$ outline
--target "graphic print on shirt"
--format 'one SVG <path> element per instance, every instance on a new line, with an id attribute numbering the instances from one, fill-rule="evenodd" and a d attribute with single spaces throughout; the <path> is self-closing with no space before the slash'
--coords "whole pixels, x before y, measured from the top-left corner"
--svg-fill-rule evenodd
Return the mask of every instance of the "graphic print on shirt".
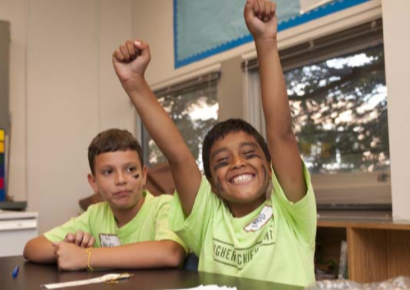
<path id="1" fill-rule="evenodd" d="M 116 236 L 118 235 L 110 234 L 99 234 L 100 239 L 100 243 L 101 247 L 111 247 L 120 246 L 121 244 L 119 238 Z"/>
<path id="2" fill-rule="evenodd" d="M 261 247 L 269 246 L 273 247 L 275 245 L 273 223 L 269 223 L 266 230 L 264 234 L 259 235 L 260 240 L 257 240 L 253 246 L 244 248 L 235 247 L 235 245 L 230 242 L 226 242 L 215 238 L 213 238 L 213 251 L 214 261 L 225 265 L 234 267 L 240 270 L 244 268 L 254 257 L 257 254 Z"/>

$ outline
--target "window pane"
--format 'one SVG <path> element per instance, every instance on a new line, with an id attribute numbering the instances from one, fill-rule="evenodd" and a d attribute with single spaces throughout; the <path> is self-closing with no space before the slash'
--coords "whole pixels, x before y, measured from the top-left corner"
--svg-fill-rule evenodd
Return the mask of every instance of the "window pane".
<path id="1" fill-rule="evenodd" d="M 202 143 L 205 135 L 217 121 L 218 113 L 217 91 L 216 80 L 193 88 L 187 88 L 178 92 L 161 96 L 158 99 L 163 107 L 175 123 L 182 135 L 189 148 L 195 157 L 200 168 L 202 171 Z M 156 164 L 167 161 L 160 150 L 144 129 L 143 134 L 144 153 L 146 160 L 146 164 L 150 167 Z M 173 139 L 168 141 L 172 143 Z"/>
<path id="2" fill-rule="evenodd" d="M 293 121 L 293 128 L 296 135 L 301 153 L 311 173 L 364 172 L 385 171 L 390 169 L 387 115 L 387 90 L 385 81 L 384 58 L 383 46 L 381 45 L 352 54 L 334 58 L 318 63 L 304 66 L 285 72 L 285 78 L 287 85 Z"/>

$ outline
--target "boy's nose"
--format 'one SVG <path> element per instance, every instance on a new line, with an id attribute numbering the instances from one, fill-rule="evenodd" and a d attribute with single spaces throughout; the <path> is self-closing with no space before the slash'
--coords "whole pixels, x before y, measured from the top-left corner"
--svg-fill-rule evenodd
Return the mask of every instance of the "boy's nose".
<path id="1" fill-rule="evenodd" d="M 126 179 L 124 175 L 125 174 L 123 174 L 120 172 L 116 174 L 115 179 L 115 184 L 117 185 L 121 185 L 126 184 Z"/>
<path id="2" fill-rule="evenodd" d="M 237 156 L 235 157 L 233 157 L 232 162 L 232 168 L 234 168 L 234 169 L 243 167 L 245 164 L 244 160 L 241 157 Z"/>

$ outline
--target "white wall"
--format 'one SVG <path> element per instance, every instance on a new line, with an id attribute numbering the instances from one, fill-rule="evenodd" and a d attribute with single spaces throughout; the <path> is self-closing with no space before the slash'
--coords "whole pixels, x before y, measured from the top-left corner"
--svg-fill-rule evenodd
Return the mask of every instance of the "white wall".
<path id="1" fill-rule="evenodd" d="M 124 128 L 134 132 L 134 110 L 118 81 L 112 68 L 111 59 L 112 52 L 123 42 L 132 36 L 132 10 L 134 6 L 131 0 L 59 0 L 26 0 L 14 1 L 0 0 L 0 18 L 12 21 L 11 66 L 11 85 L 10 108 L 13 114 L 13 142 L 9 193 L 20 200 L 28 199 L 28 210 L 39 212 L 39 231 L 43 232 L 80 213 L 78 200 L 93 193 L 85 178 L 88 172 L 87 148 L 91 140 L 99 131 L 113 127 Z"/>
<path id="2" fill-rule="evenodd" d="M 408 29 L 410 25 L 408 14 L 410 10 L 410 1 L 389 1 L 383 0 L 384 41 L 386 65 L 386 79 L 388 90 L 388 109 L 391 164 L 392 188 L 393 213 L 395 219 L 401 220 L 403 219 L 410 220 L 410 195 L 409 188 L 410 172 L 409 168 L 410 160 L 409 148 L 410 136 L 410 124 L 409 111 L 410 105 L 409 82 L 410 54 L 410 40 L 408 36 Z"/>

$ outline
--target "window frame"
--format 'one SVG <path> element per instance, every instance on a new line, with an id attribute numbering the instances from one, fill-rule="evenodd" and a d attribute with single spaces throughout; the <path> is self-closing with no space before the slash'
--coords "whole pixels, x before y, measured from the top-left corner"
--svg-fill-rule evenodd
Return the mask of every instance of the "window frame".
<path id="1" fill-rule="evenodd" d="M 221 75 L 221 67 L 219 63 L 206 69 L 195 72 L 190 74 L 184 75 L 174 79 L 169 80 L 158 85 L 152 86 L 152 90 L 157 99 L 161 98 L 163 96 L 181 91 L 185 93 L 189 91 L 208 86 L 209 84 L 214 83 L 216 84 L 216 92 L 218 92 L 218 83 L 220 79 Z M 145 128 L 143 124 L 137 114 L 136 118 L 137 128 L 137 134 L 140 138 L 139 139 L 141 144 L 143 157 L 147 166 L 150 167 L 149 162 L 149 156 L 150 152 L 149 148 L 148 143 L 145 138 L 149 135 Z"/>
<path id="2" fill-rule="evenodd" d="M 312 174 L 311 176 L 315 191 L 319 209 L 375 210 L 392 211 L 391 187 L 390 170 L 384 172 L 362 173 L 345 173 L 332 175 Z M 316 63 L 330 58 L 356 52 L 371 46 L 383 44 L 382 17 L 380 16 L 367 22 L 350 27 L 319 37 L 310 40 L 279 51 L 284 72 L 312 63 Z M 250 92 L 260 95 L 259 82 L 254 81 L 260 78 L 253 73 L 258 67 L 256 55 L 249 54 L 243 56 L 242 68 L 245 81 L 246 99 L 248 111 L 246 116 L 248 121 L 265 136 L 266 127 L 264 123 L 261 100 L 251 96 Z M 372 196 L 371 201 L 363 197 Z"/>

